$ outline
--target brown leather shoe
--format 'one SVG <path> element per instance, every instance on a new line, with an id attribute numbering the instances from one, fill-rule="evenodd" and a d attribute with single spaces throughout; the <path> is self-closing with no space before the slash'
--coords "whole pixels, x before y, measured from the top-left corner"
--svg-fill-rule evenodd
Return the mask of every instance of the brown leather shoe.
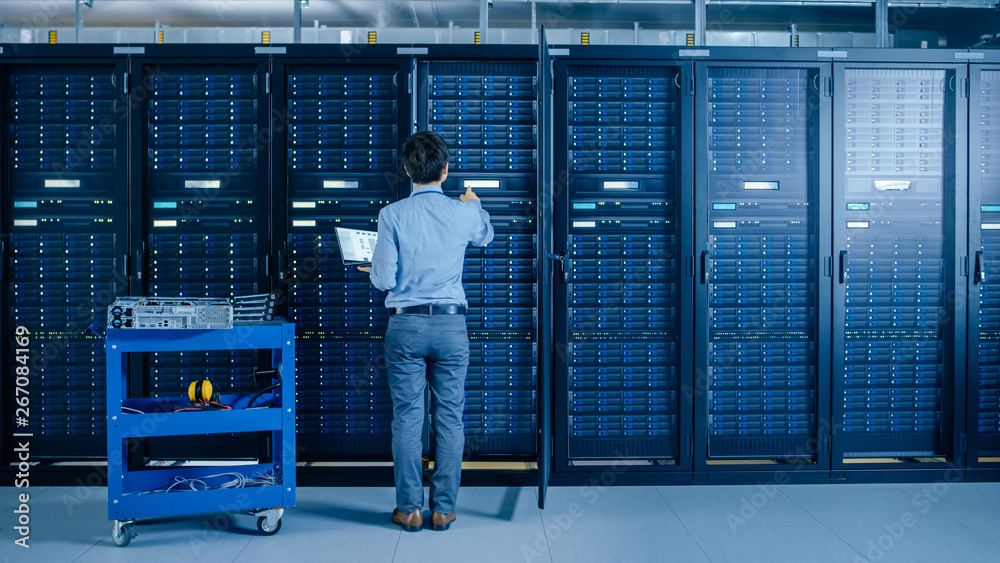
<path id="1" fill-rule="evenodd" d="M 452 523 L 457 519 L 456 512 L 452 511 L 451 513 L 446 515 L 441 513 L 433 512 L 432 515 L 432 529 L 435 531 L 444 531 L 449 529 Z"/>
<path id="2" fill-rule="evenodd" d="M 403 512 L 396 508 L 392 512 L 391 520 L 393 523 L 401 526 L 403 530 L 410 532 L 415 532 L 420 531 L 423 523 L 423 519 L 421 510 L 417 509 L 408 514 Z"/>

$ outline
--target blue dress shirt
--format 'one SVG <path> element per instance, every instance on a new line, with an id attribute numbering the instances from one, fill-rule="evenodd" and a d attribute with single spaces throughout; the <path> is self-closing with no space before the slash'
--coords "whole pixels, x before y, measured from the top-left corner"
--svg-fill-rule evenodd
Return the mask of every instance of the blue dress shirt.
<path id="1" fill-rule="evenodd" d="M 374 250 L 370 275 L 373 286 L 388 293 L 384 305 L 391 308 L 435 304 L 453 304 L 468 305 L 462 284 L 463 264 L 466 249 L 469 243 L 483 247 L 493 240 L 494 234 L 488 213 L 482 209 L 480 201 L 474 199 L 465 202 L 445 196 L 438 186 L 422 185 L 416 187 L 409 197 L 384 207 L 379 213 L 377 242 Z"/>

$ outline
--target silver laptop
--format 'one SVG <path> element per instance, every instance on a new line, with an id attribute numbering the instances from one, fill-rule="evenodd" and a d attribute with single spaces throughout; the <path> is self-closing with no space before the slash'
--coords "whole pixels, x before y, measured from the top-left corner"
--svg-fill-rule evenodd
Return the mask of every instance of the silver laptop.
<path id="1" fill-rule="evenodd" d="M 345 265 L 349 266 L 360 265 L 370 265 L 377 240 L 377 232 L 336 227 L 336 232 L 343 259 Z"/>

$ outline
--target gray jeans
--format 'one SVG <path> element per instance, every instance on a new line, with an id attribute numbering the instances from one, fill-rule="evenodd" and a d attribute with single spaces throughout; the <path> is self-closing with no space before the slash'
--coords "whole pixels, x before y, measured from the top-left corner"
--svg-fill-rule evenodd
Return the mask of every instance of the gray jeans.
<path id="1" fill-rule="evenodd" d="M 432 511 L 447 514 L 454 509 L 460 482 L 462 457 L 464 449 L 464 431 L 462 417 L 465 399 L 464 387 L 469 361 L 469 346 L 465 315 L 442 315 L 401 314 L 390 317 L 385 339 L 385 352 L 390 390 L 393 403 L 392 446 L 396 492 L 396 507 L 406 514 L 423 507 L 422 454 L 422 432 L 425 415 L 424 392 L 429 380 L 433 399 L 432 421 L 436 445 L 434 453 L 435 470 L 431 480 L 430 507 Z"/>

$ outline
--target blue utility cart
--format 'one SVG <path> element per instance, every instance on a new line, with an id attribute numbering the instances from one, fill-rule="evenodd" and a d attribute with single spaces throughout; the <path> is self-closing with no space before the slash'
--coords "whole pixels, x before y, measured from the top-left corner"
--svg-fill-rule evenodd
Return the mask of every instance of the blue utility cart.
<path id="1" fill-rule="evenodd" d="M 294 324 L 278 320 L 243 323 L 228 329 L 206 330 L 143 329 L 107 329 L 107 395 L 108 515 L 113 524 L 112 537 L 118 546 L 127 546 L 133 537 L 132 527 L 136 519 L 208 512 L 237 511 L 258 515 L 258 531 L 269 536 L 278 531 L 283 510 L 295 505 L 295 485 Z M 252 397 L 248 394 L 222 395 L 219 401 L 233 410 L 209 410 L 193 412 L 174 412 L 191 406 L 188 396 L 148 398 L 128 397 L 127 370 L 129 353 L 197 351 L 271 349 L 271 364 L 280 378 L 280 385 L 256 399 L 252 408 L 246 408 Z M 227 466 L 188 466 L 146 467 L 129 471 L 129 438 L 239 433 L 245 432 L 271 432 L 270 459 L 257 459 L 258 463 Z M 228 471 L 246 476 L 249 480 L 224 483 L 230 488 L 215 488 L 207 481 L 198 481 Z M 182 489 L 170 485 L 178 483 L 200 483 L 203 490 Z"/>

